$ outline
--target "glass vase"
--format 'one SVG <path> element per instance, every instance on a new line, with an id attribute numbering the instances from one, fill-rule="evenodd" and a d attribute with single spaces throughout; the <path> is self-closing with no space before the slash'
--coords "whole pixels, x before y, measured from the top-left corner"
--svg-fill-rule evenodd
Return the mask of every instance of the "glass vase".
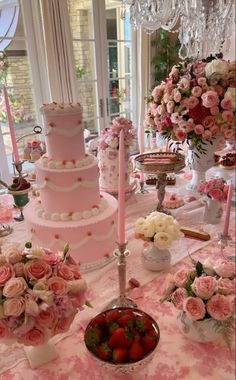
<path id="1" fill-rule="evenodd" d="M 145 246 L 142 252 L 142 263 L 145 268 L 151 271 L 160 271 L 168 269 L 170 267 L 171 257 L 170 251 L 167 249 L 161 249 L 156 246 L 151 242 L 149 243 L 145 243 Z"/>

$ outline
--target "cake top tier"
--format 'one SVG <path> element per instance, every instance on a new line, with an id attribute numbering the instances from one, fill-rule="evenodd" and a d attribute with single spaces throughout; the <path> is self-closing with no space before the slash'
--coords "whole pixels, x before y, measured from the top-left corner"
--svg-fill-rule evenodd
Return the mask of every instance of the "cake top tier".
<path id="1" fill-rule="evenodd" d="M 54 102 L 47 104 L 42 104 L 44 105 L 40 107 L 40 112 L 45 115 L 50 115 L 74 113 L 82 112 L 82 107 L 79 102 L 75 103 L 71 103 Z"/>

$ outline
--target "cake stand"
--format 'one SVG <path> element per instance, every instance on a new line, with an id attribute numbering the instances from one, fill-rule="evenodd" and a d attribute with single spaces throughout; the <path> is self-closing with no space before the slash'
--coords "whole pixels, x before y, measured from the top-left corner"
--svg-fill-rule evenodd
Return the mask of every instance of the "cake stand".
<path id="1" fill-rule="evenodd" d="M 147 153 L 136 156 L 135 161 L 136 168 L 141 171 L 147 174 L 151 174 L 156 175 L 157 180 L 156 184 L 158 203 L 155 211 L 163 212 L 167 214 L 171 214 L 168 210 L 163 207 L 163 202 L 165 195 L 165 187 L 167 183 L 167 173 L 177 173 L 182 170 L 185 166 L 185 156 L 179 153 L 171 152 L 154 152 L 152 153 Z"/>

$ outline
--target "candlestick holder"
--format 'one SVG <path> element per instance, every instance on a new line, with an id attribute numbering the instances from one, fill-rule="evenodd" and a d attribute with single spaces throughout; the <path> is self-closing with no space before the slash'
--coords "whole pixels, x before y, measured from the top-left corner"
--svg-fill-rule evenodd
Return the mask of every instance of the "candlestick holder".
<path id="1" fill-rule="evenodd" d="M 119 307 L 131 307 L 136 308 L 137 306 L 135 302 L 126 296 L 126 258 L 130 255 L 130 251 L 126 249 L 127 245 L 127 242 L 123 243 L 125 244 L 121 244 L 117 243 L 118 247 L 119 248 L 114 251 L 114 256 L 118 258 L 118 262 L 117 265 L 118 269 L 119 289 L 119 296 L 111 301 L 107 306 L 106 309 L 111 309 Z"/>
<path id="2" fill-rule="evenodd" d="M 145 194 L 149 193 L 147 189 L 145 189 L 145 182 L 146 181 L 142 180 L 138 183 L 140 184 L 139 190 L 136 192 L 139 194 Z"/>
<path id="3" fill-rule="evenodd" d="M 229 235 L 224 235 L 223 233 L 219 233 L 216 238 L 219 246 L 220 247 L 221 255 L 226 259 L 231 261 L 235 261 L 236 259 L 236 257 L 232 255 L 226 256 L 224 253 L 224 249 L 228 246 L 230 241 L 232 241 L 232 237 Z"/>

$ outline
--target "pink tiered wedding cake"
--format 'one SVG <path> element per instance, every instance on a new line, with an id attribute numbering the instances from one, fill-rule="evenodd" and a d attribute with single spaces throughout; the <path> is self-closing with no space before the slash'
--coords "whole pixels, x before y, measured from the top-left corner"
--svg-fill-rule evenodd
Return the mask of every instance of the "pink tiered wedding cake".
<path id="1" fill-rule="evenodd" d="M 116 234 L 117 200 L 108 194 L 99 192 L 99 173 L 96 157 L 85 153 L 82 116 L 82 109 L 79 103 L 63 104 L 54 102 L 41 107 L 41 112 L 43 116 L 43 127 L 45 138 L 47 153 L 35 163 L 37 186 L 40 192 L 40 199 L 31 201 L 25 208 L 24 213 L 29 236 L 32 242 L 40 246 L 62 250 L 67 241 L 70 245 L 70 252 L 76 261 L 81 263 L 81 267 L 90 268 L 95 267 L 108 261 L 115 246 Z"/>

